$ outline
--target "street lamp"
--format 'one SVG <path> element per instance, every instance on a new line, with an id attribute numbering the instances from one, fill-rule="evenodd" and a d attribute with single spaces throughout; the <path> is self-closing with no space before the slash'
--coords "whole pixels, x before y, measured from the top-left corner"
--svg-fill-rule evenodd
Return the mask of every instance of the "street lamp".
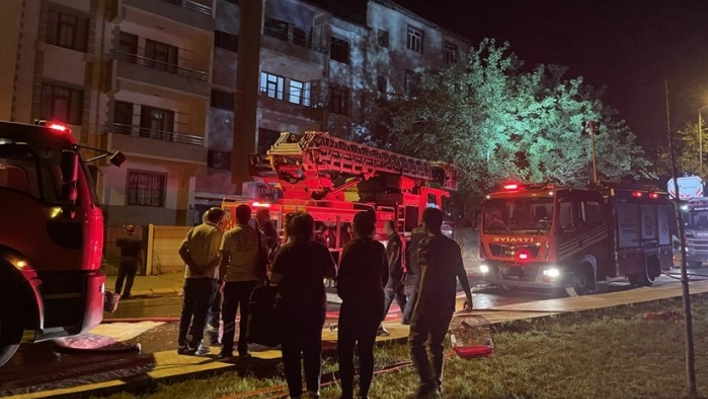
<path id="1" fill-rule="evenodd" d="M 705 106 L 698 109 L 698 122 L 697 131 L 698 135 L 699 153 L 699 175 L 703 174 L 703 162 L 702 139 L 702 116 L 701 111 L 708 108 L 708 105 Z"/>

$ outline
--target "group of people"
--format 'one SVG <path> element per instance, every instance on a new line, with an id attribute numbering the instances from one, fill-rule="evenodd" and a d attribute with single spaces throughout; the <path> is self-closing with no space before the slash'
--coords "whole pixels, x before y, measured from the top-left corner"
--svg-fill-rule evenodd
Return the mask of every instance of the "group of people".
<path id="1" fill-rule="evenodd" d="M 345 245 L 337 268 L 327 246 L 315 240 L 315 220 L 307 213 L 296 213 L 287 222 L 285 243 L 281 245 L 266 210 L 259 210 L 255 226 L 250 225 L 252 209 L 244 204 L 236 208 L 236 225 L 223 233 L 224 211 L 214 207 L 205 213 L 202 224 L 190 230 L 178 251 L 186 265 L 183 306 L 178 337 L 178 353 L 200 355 L 208 353 L 208 347 L 202 344 L 205 329 L 213 333 L 220 313 L 224 326 L 219 359 L 231 358 L 234 347 L 236 315 L 240 308 L 240 332 L 236 347 L 239 357 L 250 357 L 246 341 L 249 296 L 255 287 L 266 281 L 278 287 L 281 340 L 282 357 L 290 398 L 302 398 L 302 362 L 304 367 L 306 397 L 319 398 L 321 371 L 322 332 L 327 306 L 324 279 L 336 279 L 338 296 L 342 299 L 338 324 L 338 355 L 343 399 L 354 399 L 354 352 L 359 357 L 359 388 L 356 398 L 367 398 L 374 374 L 374 344 L 392 300 L 396 298 L 403 312 L 403 323 L 410 324 L 409 344 L 412 358 L 421 378 L 414 398 L 432 398 L 441 396 L 444 338 L 455 309 L 456 286 L 458 278 L 467 296 L 467 303 L 472 304 L 470 288 L 458 244 L 441 233 L 443 218 L 441 210 L 429 208 L 424 211 L 422 224 L 413 231 L 408 251 L 393 222 L 385 224 L 389 237 L 387 246 L 373 239 L 376 224 L 374 212 L 362 211 L 355 215 L 352 228 L 353 238 Z M 432 355 L 432 360 L 427 356 L 426 343 Z"/>

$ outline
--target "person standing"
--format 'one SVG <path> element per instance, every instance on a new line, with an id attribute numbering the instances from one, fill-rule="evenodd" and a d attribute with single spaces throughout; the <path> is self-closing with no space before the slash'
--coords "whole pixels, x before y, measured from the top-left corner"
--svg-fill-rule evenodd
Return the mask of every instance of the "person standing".
<path id="1" fill-rule="evenodd" d="M 206 321 L 208 312 L 214 301 L 218 288 L 220 253 L 219 249 L 222 237 L 221 226 L 225 213 L 221 208 L 215 207 L 208 210 L 203 217 L 203 223 L 191 229 L 188 233 L 179 250 L 179 255 L 186 264 L 182 310 L 180 320 L 178 338 L 178 354 L 185 354 L 206 355 L 210 349 L 202 344 Z"/>
<path id="2" fill-rule="evenodd" d="M 420 384 L 413 398 L 441 398 L 443 363 L 444 339 L 455 309 L 457 280 L 458 278 L 470 305 L 472 301 L 470 286 L 464 266 L 459 245 L 453 240 L 443 235 L 441 229 L 443 218 L 442 212 L 436 208 L 426 208 L 423 213 L 423 222 L 428 235 L 420 242 L 416 259 L 421 269 L 421 278 L 417 302 L 413 311 L 408 341 L 412 359 L 420 378 Z M 432 355 L 432 365 L 426 350 L 426 342 Z"/>
<path id="3" fill-rule="evenodd" d="M 223 293 L 222 318 L 224 325 L 222 340 L 223 347 L 217 358 L 222 359 L 232 358 L 233 354 L 236 322 L 236 313 L 240 312 L 239 335 L 237 348 L 239 357 L 246 358 L 251 357 L 246 340 L 248 323 L 248 303 L 252 291 L 265 276 L 266 255 L 262 246 L 260 232 L 248 224 L 251 218 L 251 208 L 247 205 L 239 205 L 236 209 L 237 224 L 224 234 L 221 245 L 220 282 L 223 282 Z"/>
<path id="4" fill-rule="evenodd" d="M 324 283 L 324 278 L 334 278 L 336 274 L 335 264 L 327 247 L 312 240 L 313 236 L 314 222 L 312 216 L 306 213 L 300 213 L 295 215 L 288 224 L 289 241 L 279 249 L 273 262 L 271 277 L 271 282 L 278 285 L 281 297 L 280 305 L 283 327 L 287 332 L 283 337 L 281 346 L 284 366 L 290 397 L 294 399 L 302 398 L 301 356 L 304 361 L 304 371 L 308 398 L 320 398 L 319 391 L 321 376 L 322 329 L 324 324 L 327 301 Z"/>
<path id="5" fill-rule="evenodd" d="M 406 298 L 406 303 L 402 318 L 402 324 L 409 325 L 414 307 L 416 302 L 420 277 L 420 268 L 417 259 L 417 251 L 420 241 L 427 236 L 427 232 L 422 224 L 413 229 L 411 233 L 411 239 L 406 251 L 407 260 L 406 263 L 406 274 L 404 280 L 404 291 Z"/>
<path id="6" fill-rule="evenodd" d="M 395 297 L 402 314 L 406 306 L 406 297 L 404 291 L 404 280 L 406 272 L 405 260 L 405 242 L 396 230 L 395 223 L 391 220 L 386 220 L 384 227 L 385 231 L 388 237 L 387 240 L 386 251 L 389 274 L 385 289 L 385 301 L 384 314 L 382 318 L 382 323 L 386 316 Z M 388 336 L 389 334 L 382 324 L 381 324 L 378 330 L 378 335 Z"/>
<path id="7" fill-rule="evenodd" d="M 374 374 L 374 346 L 379 326 L 384 316 L 384 303 L 385 299 L 384 286 L 389 279 L 388 259 L 383 244 L 372 239 L 372 235 L 375 229 L 375 224 L 365 212 L 358 212 L 353 219 L 355 238 L 347 244 L 343 251 L 337 281 L 337 291 L 342 301 L 339 318 L 337 347 L 342 393 L 341 399 L 353 399 L 354 361 L 355 346 L 359 359 L 359 398 L 368 398 L 368 394 Z"/>
<path id="8" fill-rule="evenodd" d="M 130 298 L 130 294 L 139 265 L 143 264 L 144 256 L 142 240 L 135 235 L 136 226 L 132 225 L 125 226 L 127 235 L 118 238 L 116 244 L 120 249 L 120 258 L 118 275 L 115 287 L 115 293 L 124 299 Z M 122 292 L 124 280 L 125 280 L 125 291 Z"/>
<path id="9" fill-rule="evenodd" d="M 279 246 L 280 240 L 278 233 L 276 229 L 271 222 L 270 213 L 268 208 L 259 208 L 256 213 L 256 220 L 259 231 L 261 232 L 263 243 L 268 255 L 268 262 L 271 263 Z"/>

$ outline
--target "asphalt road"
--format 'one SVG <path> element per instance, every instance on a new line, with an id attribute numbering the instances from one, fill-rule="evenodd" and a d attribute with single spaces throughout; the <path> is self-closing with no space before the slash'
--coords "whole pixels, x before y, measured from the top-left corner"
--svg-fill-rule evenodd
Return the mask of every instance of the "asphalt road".
<path id="1" fill-rule="evenodd" d="M 176 349 L 177 323 L 166 323 L 126 343 L 116 345 L 110 348 L 117 350 L 113 353 L 64 352 L 52 342 L 32 345 L 21 345 L 17 355 L 4 367 L 0 369 L 0 397 L 12 393 L 18 393 L 98 381 L 139 374 L 151 365 L 152 358 L 151 353 L 159 351 Z M 111 315 L 106 315 L 105 319 L 130 319 L 175 318 L 179 317 L 182 301 L 180 296 L 125 300 L 121 303 L 118 311 Z M 548 292 L 518 289 L 514 290 L 478 285 L 473 288 L 475 308 L 482 309 L 567 296 L 565 292 Z M 598 284 L 597 293 L 625 290 L 633 288 L 626 282 L 619 280 Z M 654 286 L 669 284 L 677 280 L 663 276 L 655 281 Z M 130 345 L 138 343 L 142 346 L 142 353 L 130 350 Z M 338 309 L 338 304 L 331 302 L 329 310 L 335 313 Z"/>

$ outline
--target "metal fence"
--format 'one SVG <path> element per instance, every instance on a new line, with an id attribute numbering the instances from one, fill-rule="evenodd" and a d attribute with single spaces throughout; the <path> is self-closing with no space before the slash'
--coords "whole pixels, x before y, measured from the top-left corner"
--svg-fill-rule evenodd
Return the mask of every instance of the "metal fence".
<path id="1" fill-rule="evenodd" d="M 150 68 L 164 71 L 170 73 L 205 81 L 209 80 L 207 72 L 184 67 L 158 60 L 119 50 L 112 50 L 109 54 L 112 59 L 124 61 Z"/>
<path id="2" fill-rule="evenodd" d="M 164 141 L 204 147 L 205 142 L 205 138 L 200 136 L 190 135 L 168 131 L 154 129 L 145 127 L 118 123 L 114 123 L 107 128 L 110 132 Z"/>

